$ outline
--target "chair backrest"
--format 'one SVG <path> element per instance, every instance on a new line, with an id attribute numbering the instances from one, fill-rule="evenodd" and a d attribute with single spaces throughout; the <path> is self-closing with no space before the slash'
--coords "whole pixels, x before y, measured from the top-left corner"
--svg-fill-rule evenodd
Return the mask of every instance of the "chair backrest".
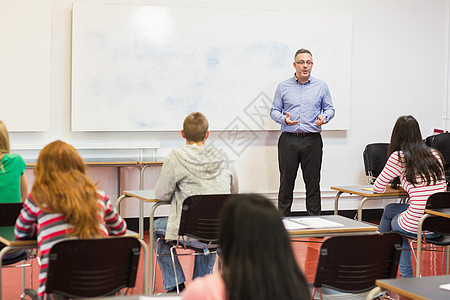
<path id="1" fill-rule="evenodd" d="M 425 143 L 429 146 L 436 149 L 443 155 L 444 161 L 445 169 L 448 170 L 450 166 L 450 133 L 441 133 L 439 134 L 430 136 L 425 139 Z"/>
<path id="2" fill-rule="evenodd" d="M 111 238 L 88 239 L 68 239 L 57 243 L 50 249 L 46 289 L 46 294 L 57 293 L 72 298 L 96 297 L 113 295 L 118 291 L 126 287 L 134 287 L 136 278 L 140 253 L 140 243 L 135 237 L 109 237 Z"/>
<path id="3" fill-rule="evenodd" d="M 446 208 L 450 208 L 450 192 L 439 192 L 431 195 L 428 197 L 426 205 L 426 209 L 435 209 Z"/>
<path id="4" fill-rule="evenodd" d="M 14 226 L 17 218 L 19 215 L 22 208 L 22 203 L 1 203 L 0 206 L 0 226 Z"/>
<path id="5" fill-rule="evenodd" d="M 445 235 L 450 235 L 450 219 L 444 217 L 434 216 L 425 219 L 422 224 L 422 229 Z M 426 205 L 426 209 L 433 209 L 450 208 L 450 192 L 439 192 L 429 196 Z"/>
<path id="6" fill-rule="evenodd" d="M 373 184 L 376 178 L 380 174 L 384 167 L 387 161 L 388 157 L 388 151 L 389 143 L 371 143 L 373 144 L 368 144 L 365 148 L 363 152 L 363 156 L 365 171 L 369 184 Z"/>
<path id="7" fill-rule="evenodd" d="M 219 222 L 219 214 L 221 209 L 228 198 L 229 198 L 230 194 L 209 194 L 207 195 L 196 195 L 186 198 L 183 203 L 182 213 L 178 232 L 179 236 L 188 236 L 204 242 L 214 242 L 218 240 Z"/>
<path id="8" fill-rule="evenodd" d="M 375 280 L 385 278 L 395 278 L 397 274 L 399 260 L 401 251 L 402 237 L 396 233 L 386 233 L 388 234 L 349 236 L 338 236 L 327 239 L 321 246 L 319 260 L 313 285 L 316 289 L 324 286 L 344 292 L 353 293 L 365 292 L 375 287 Z"/>

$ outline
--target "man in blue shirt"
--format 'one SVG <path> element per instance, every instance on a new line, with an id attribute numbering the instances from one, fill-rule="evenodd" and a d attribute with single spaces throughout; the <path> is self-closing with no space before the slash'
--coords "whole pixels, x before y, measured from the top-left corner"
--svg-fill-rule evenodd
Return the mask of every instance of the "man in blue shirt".
<path id="1" fill-rule="evenodd" d="M 280 185 L 278 197 L 278 209 L 283 216 L 290 216 L 295 182 L 299 165 L 301 166 L 303 178 L 306 189 L 306 207 L 309 215 L 321 215 L 320 174 L 323 150 L 322 149 L 321 126 L 329 122 L 334 116 L 335 112 L 329 90 L 326 83 L 316 78 L 310 76 L 313 65 L 312 54 L 308 49 L 300 49 L 295 53 L 293 65 L 295 69 L 295 73 L 293 77 L 280 83 L 276 90 L 270 114 L 273 120 L 281 125 L 281 134 L 278 143 L 278 156 L 280 175 Z"/>

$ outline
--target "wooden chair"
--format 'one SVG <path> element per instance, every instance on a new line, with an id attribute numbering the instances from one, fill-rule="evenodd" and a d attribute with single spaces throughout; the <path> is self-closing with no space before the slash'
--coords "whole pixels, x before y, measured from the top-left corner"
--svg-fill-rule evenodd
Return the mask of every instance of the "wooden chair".
<path id="1" fill-rule="evenodd" d="M 396 278 L 401 251 L 402 241 L 402 237 L 396 233 L 387 233 L 389 234 L 348 236 L 339 236 L 331 237 L 322 244 L 314 281 L 312 296 L 313 300 L 318 290 L 320 299 L 327 295 L 332 295 L 333 299 L 365 299 L 367 293 L 374 288 L 376 279 L 389 278 Z"/>

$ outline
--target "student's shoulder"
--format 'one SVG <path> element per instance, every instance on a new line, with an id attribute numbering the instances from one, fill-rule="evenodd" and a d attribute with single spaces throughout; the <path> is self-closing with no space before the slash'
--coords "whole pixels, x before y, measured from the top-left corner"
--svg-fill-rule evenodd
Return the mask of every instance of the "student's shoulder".
<path id="1" fill-rule="evenodd" d="M 8 154 L 4 154 L 4 157 L 9 160 L 12 160 L 23 161 L 23 159 L 21 155 L 16 153 L 10 153 Z"/>

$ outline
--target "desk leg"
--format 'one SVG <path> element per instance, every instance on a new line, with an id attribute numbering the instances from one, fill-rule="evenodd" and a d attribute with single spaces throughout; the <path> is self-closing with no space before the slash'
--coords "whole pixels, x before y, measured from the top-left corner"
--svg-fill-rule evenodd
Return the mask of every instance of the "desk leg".
<path id="1" fill-rule="evenodd" d="M 3 248 L 0 252 L 0 300 L 2 299 L 2 268 L 3 270 L 2 265 L 2 260 L 5 253 L 9 251 L 9 247 L 7 246 Z"/>
<path id="2" fill-rule="evenodd" d="M 336 194 L 335 198 L 334 211 L 334 215 L 338 215 L 338 203 L 340 196 L 340 195 L 344 192 L 340 191 Z"/>
<path id="3" fill-rule="evenodd" d="M 120 214 L 120 204 L 123 199 L 127 197 L 126 195 L 121 195 L 116 201 L 115 207 L 118 213 Z"/>
<path id="4" fill-rule="evenodd" d="M 140 200 L 139 203 L 139 238 L 142 239 L 143 239 L 144 227 L 143 217 L 144 211 L 144 201 Z"/>
<path id="5" fill-rule="evenodd" d="M 150 295 L 149 284 L 148 275 L 149 277 L 149 250 L 147 244 L 141 239 L 139 239 L 139 241 L 143 249 L 144 257 L 144 269 L 143 267 L 144 273 L 144 295 Z"/>
<path id="6" fill-rule="evenodd" d="M 139 204 L 139 238 L 142 239 L 143 239 L 144 231 L 144 222 L 143 218 L 144 212 L 144 201 L 140 201 Z M 140 169 L 140 190 L 143 190 L 144 188 L 144 175 L 145 170 L 148 165 L 140 166 L 138 164 L 138 168 Z"/>
<path id="7" fill-rule="evenodd" d="M 358 221 L 362 221 L 362 208 L 364 204 L 369 198 L 367 197 L 363 197 L 360 202 L 358 208 L 358 217 L 357 215 Z"/>

